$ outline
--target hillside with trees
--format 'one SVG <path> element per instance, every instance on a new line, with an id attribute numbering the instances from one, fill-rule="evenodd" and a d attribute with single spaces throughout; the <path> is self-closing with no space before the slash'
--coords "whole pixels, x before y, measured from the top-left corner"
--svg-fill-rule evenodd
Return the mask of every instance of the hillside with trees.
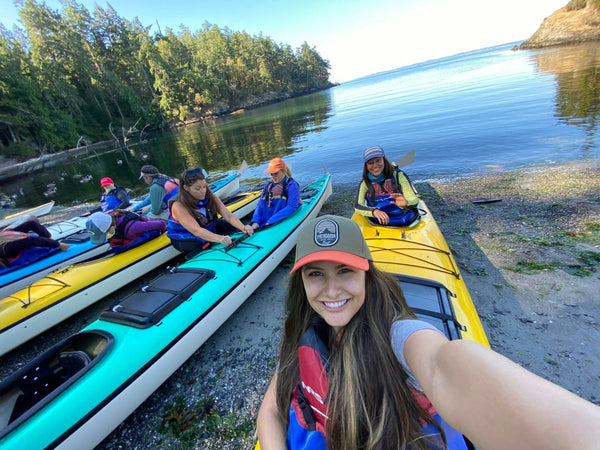
<path id="1" fill-rule="evenodd" d="M 19 0 L 17 4 L 23 26 L 9 30 L 0 23 L 0 156 L 20 160 L 108 139 L 119 139 L 131 133 L 138 133 L 246 107 L 312 92 L 329 87 L 329 63 L 305 42 L 299 49 L 293 49 L 262 35 L 254 36 L 205 23 L 201 30 L 193 31 L 183 26 L 177 31 L 168 29 L 151 32 L 151 27 L 122 18 L 111 6 L 105 9 L 97 6 L 92 13 L 74 0 L 64 0 L 61 11 L 50 10 L 42 0 Z"/>

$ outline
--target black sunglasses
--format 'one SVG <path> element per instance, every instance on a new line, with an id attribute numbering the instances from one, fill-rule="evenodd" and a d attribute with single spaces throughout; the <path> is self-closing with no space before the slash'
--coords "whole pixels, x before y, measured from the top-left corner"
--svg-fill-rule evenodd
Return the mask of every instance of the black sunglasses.
<path id="1" fill-rule="evenodd" d="M 206 175 L 205 171 L 201 168 L 195 168 L 193 169 L 188 169 L 183 172 L 182 177 L 185 180 L 189 181 L 197 179 L 205 179 Z"/>

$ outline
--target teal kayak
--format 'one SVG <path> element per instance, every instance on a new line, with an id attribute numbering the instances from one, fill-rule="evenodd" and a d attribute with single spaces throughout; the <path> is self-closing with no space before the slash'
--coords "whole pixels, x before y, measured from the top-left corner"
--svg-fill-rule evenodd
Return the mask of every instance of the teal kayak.
<path id="1" fill-rule="evenodd" d="M 251 236 L 235 235 L 231 246 L 214 245 L 178 267 L 168 269 L 165 273 L 102 313 L 99 319 L 78 333 L 61 342 L 0 383 L 0 449 L 12 449 L 57 447 L 72 448 L 92 448 L 99 443 L 131 413 L 207 340 L 273 271 L 295 245 L 298 232 L 305 222 L 317 216 L 322 206 L 331 193 L 331 180 L 329 173 L 301 190 L 303 202 L 299 209 L 285 220 L 258 230 Z"/>

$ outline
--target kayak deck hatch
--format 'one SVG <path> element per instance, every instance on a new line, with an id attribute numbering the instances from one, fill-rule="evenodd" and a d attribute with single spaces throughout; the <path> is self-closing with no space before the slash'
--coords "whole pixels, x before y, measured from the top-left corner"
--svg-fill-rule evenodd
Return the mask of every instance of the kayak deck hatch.
<path id="1" fill-rule="evenodd" d="M 65 339 L 45 352 L 21 369 L 0 383 L 0 438 L 7 434 L 42 408 L 90 370 L 106 353 L 112 344 L 113 338 L 111 334 L 100 330 L 90 330 L 80 332 Z"/>
<path id="2" fill-rule="evenodd" d="M 450 299 L 453 295 L 440 283 L 426 279 L 403 275 L 393 274 L 398 280 L 408 304 L 419 319 L 427 322 L 434 326 L 440 331 L 445 334 L 448 339 L 453 340 L 462 338 L 462 331 L 466 331 L 466 327 L 460 324 L 457 319 Z"/>
<path id="3" fill-rule="evenodd" d="M 190 296 L 208 281 L 216 276 L 214 271 L 205 269 L 183 268 L 169 268 L 166 273 L 156 278 L 148 284 L 125 298 L 120 302 L 101 313 L 100 319 L 106 321 L 143 329 L 160 323 L 163 318 L 183 302 L 189 300 Z"/>

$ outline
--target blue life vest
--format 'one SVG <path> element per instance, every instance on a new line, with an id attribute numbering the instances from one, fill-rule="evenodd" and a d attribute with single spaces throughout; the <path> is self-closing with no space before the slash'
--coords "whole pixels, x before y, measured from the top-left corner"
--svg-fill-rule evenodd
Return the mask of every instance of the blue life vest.
<path id="1" fill-rule="evenodd" d="M 52 254 L 60 251 L 60 248 L 40 247 L 32 247 L 22 251 L 17 257 L 9 259 L 7 258 L 4 260 L 8 263 L 8 267 L 3 267 L 0 264 L 0 274 L 4 274 L 21 267 L 36 261 Z"/>
<path id="2" fill-rule="evenodd" d="M 325 432 L 327 417 L 326 401 L 329 388 L 327 376 L 327 370 L 329 354 L 322 335 L 324 328 L 317 323 L 312 324 L 305 332 L 301 338 L 298 350 L 298 355 L 301 381 L 293 391 L 289 412 L 289 424 L 287 432 L 287 443 L 288 449 L 295 450 L 299 449 L 316 450 L 327 449 L 326 436 Z M 411 388 L 416 400 L 423 409 L 427 410 L 444 431 L 447 442 L 447 448 L 451 450 L 466 450 L 467 448 L 463 435 L 448 425 L 437 412 L 424 394 Z M 437 435 L 439 430 L 432 424 L 428 423 L 423 426 L 422 431 L 424 435 Z"/>
<path id="3" fill-rule="evenodd" d="M 115 187 L 108 192 L 104 192 L 100 198 L 100 203 L 102 211 L 107 211 L 112 210 L 120 206 L 123 200 L 117 196 L 118 192 L 124 193 L 128 201 L 130 198 L 125 189 L 121 187 Z M 130 204 L 128 204 L 121 207 L 126 207 Z"/>
<path id="4" fill-rule="evenodd" d="M 204 243 L 206 241 L 190 233 L 187 229 L 174 219 L 170 210 L 167 225 L 167 236 L 173 240 L 197 240 Z M 202 227 L 212 232 L 216 226 L 216 221 L 212 216 L 208 207 L 208 194 L 204 200 L 198 201 L 195 207 L 196 212 L 197 212 L 206 219 L 207 223 Z"/>
<path id="5" fill-rule="evenodd" d="M 265 186 L 261 194 L 261 197 L 252 218 L 252 222 L 258 223 L 261 227 L 266 225 L 274 215 L 285 209 L 288 205 L 288 184 L 293 183 L 298 184 L 294 179 L 286 175 L 284 179 L 279 183 L 274 183 L 271 181 Z M 277 221 L 281 220 L 285 217 L 278 217 Z"/>
<path id="6" fill-rule="evenodd" d="M 394 172 L 394 179 L 386 179 L 382 184 L 375 181 L 370 182 L 366 196 L 366 201 L 368 206 L 374 207 L 388 214 L 390 222 L 389 224 L 393 226 L 406 226 L 413 222 L 418 216 L 418 212 L 413 208 L 401 208 L 392 202 L 393 198 L 389 198 L 391 193 L 402 193 L 400 186 L 396 179 L 398 172 Z M 378 223 L 377 219 L 371 218 L 373 222 Z"/>

